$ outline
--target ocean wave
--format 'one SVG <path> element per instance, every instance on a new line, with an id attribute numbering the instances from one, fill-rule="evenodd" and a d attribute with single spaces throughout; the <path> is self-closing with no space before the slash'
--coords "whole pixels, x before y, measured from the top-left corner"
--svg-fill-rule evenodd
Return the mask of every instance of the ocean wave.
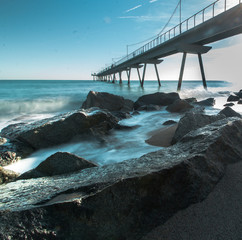
<path id="1" fill-rule="evenodd" d="M 81 102 L 80 101 L 68 98 L 48 98 L 46 99 L 22 100 L 0 100 L 0 116 L 21 115 L 28 114 L 33 114 L 38 113 L 36 114 L 47 113 L 54 113 L 74 110 L 80 108 L 81 104 Z"/>

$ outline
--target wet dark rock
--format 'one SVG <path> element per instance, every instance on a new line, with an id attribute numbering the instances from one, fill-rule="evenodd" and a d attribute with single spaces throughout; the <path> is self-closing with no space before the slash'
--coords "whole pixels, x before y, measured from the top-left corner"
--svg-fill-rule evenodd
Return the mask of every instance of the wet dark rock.
<path id="1" fill-rule="evenodd" d="M 137 110 L 132 113 L 133 116 L 140 115 L 140 114 Z"/>
<path id="2" fill-rule="evenodd" d="M 239 100 L 237 104 L 242 104 L 242 100 Z"/>
<path id="3" fill-rule="evenodd" d="M 161 106 L 166 106 L 171 104 L 175 101 L 179 99 L 180 99 L 178 93 L 167 93 L 157 92 L 157 93 L 145 95 L 141 96 L 134 104 L 134 109 L 136 110 L 142 106 L 145 105 L 149 105 L 149 104 Z"/>
<path id="4" fill-rule="evenodd" d="M 234 95 L 230 95 L 227 100 L 227 102 L 239 101 L 240 98 L 239 97 Z"/>
<path id="5" fill-rule="evenodd" d="M 91 112 L 85 111 L 77 111 L 57 116 L 29 124 L 22 123 L 11 125 L 5 128 L 1 132 L 1 136 L 5 137 L 13 141 L 17 141 L 22 143 L 35 149 L 47 148 L 48 147 L 65 143 L 73 140 L 82 139 L 87 135 L 93 134 L 107 134 L 109 130 L 113 128 L 117 124 L 118 120 L 111 114 L 105 111 L 95 111 Z"/>
<path id="6" fill-rule="evenodd" d="M 172 104 L 167 107 L 166 110 L 170 112 L 175 112 L 180 113 L 185 112 L 190 109 L 195 108 L 192 105 L 185 100 L 181 100 L 179 99 L 177 100 Z"/>
<path id="7" fill-rule="evenodd" d="M 222 119 L 226 117 L 225 116 L 221 114 L 222 115 L 208 115 L 197 113 L 196 113 L 191 112 L 187 113 L 182 117 L 178 123 L 178 127 L 177 127 L 176 131 L 172 140 L 172 144 L 174 144 L 181 140 L 185 135 L 191 131 L 198 129 L 214 122 Z"/>
<path id="8" fill-rule="evenodd" d="M 119 119 L 122 120 L 123 119 L 127 119 L 132 117 L 130 113 L 126 112 L 116 111 L 111 113 L 113 114 L 111 115 L 113 115 Z"/>
<path id="9" fill-rule="evenodd" d="M 126 99 L 123 98 L 123 97 L 112 94 L 105 92 L 98 92 L 90 91 L 87 96 L 87 98 L 83 104 L 82 107 L 83 109 L 87 109 L 93 107 L 97 107 L 101 109 L 106 109 L 111 112 L 114 111 L 131 112 L 133 109 L 133 101 Z"/>
<path id="10" fill-rule="evenodd" d="M 80 157 L 70 153 L 64 152 L 57 152 L 49 157 L 44 161 L 39 164 L 36 168 L 24 173 L 17 178 L 20 179 L 26 179 L 35 178 L 65 174 L 74 172 L 82 170 L 86 168 L 97 167 L 97 165 Z"/>
<path id="11" fill-rule="evenodd" d="M 197 102 L 197 99 L 195 98 L 186 98 L 188 99 L 183 99 L 185 100 L 189 103 L 193 103 Z"/>
<path id="12" fill-rule="evenodd" d="M 151 104 L 147 104 L 149 105 L 143 105 L 136 110 L 138 111 L 158 111 L 162 108 L 160 106 Z"/>
<path id="13" fill-rule="evenodd" d="M 238 92 L 233 93 L 240 98 L 242 98 L 242 90 L 241 90 Z"/>
<path id="14" fill-rule="evenodd" d="M 193 103 L 196 105 L 205 106 L 214 106 L 215 104 L 215 99 L 213 98 L 209 98 L 198 102 Z"/>
<path id="15" fill-rule="evenodd" d="M 223 105 L 226 107 L 230 107 L 234 106 L 234 103 L 228 103 Z"/>
<path id="16" fill-rule="evenodd" d="M 177 122 L 173 120 L 169 120 L 165 122 L 164 121 L 163 125 L 172 125 L 177 123 Z"/>
<path id="17" fill-rule="evenodd" d="M 118 123 L 115 127 L 115 130 L 131 130 L 136 129 L 141 126 L 139 125 L 130 126 L 119 124 Z"/>
<path id="18" fill-rule="evenodd" d="M 219 112 L 219 114 L 225 115 L 227 117 L 240 117 L 242 116 L 231 108 L 229 107 L 225 107 L 224 109 Z"/>
<path id="19" fill-rule="evenodd" d="M 227 95 L 231 93 L 228 91 L 219 91 L 218 94 L 225 95 Z"/>
<path id="20" fill-rule="evenodd" d="M 0 168 L 0 185 L 3 184 L 5 184 L 13 181 L 20 175 L 12 171 L 5 169 L 1 167 Z"/>
<path id="21" fill-rule="evenodd" d="M 0 166 L 6 166 L 15 162 L 16 162 L 22 158 L 26 157 L 32 153 L 34 151 L 33 148 L 26 146 L 23 144 L 19 142 L 10 142 L 9 140 L 5 139 L 3 144 L 1 145 L 0 146 Z"/>
<path id="22" fill-rule="evenodd" d="M 165 223 L 168 219 L 178 211 L 206 198 L 223 175 L 226 165 L 241 160 L 242 152 L 242 120 L 237 118 L 226 118 L 191 132 L 175 145 L 156 152 L 147 154 L 139 158 L 101 167 L 86 169 L 80 172 L 63 176 L 25 180 L 7 184 L 0 187 L 0 238 L 4 240 L 9 238 L 14 239 L 19 236 L 26 236 L 30 239 L 48 239 L 97 240 L 118 239 L 137 240 L 149 232 L 155 227 Z"/>

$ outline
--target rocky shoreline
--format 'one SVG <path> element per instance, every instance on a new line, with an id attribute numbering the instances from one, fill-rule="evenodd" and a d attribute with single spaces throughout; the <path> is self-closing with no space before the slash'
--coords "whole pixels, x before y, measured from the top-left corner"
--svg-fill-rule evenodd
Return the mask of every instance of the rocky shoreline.
<path id="1" fill-rule="evenodd" d="M 151 138 L 147 140 L 149 144 L 166 144 L 161 150 L 147 154 L 142 157 L 104 166 L 94 165 L 79 156 L 75 156 L 68 153 L 57 153 L 43 162 L 36 168 L 20 176 L 7 179 L 6 172 L 3 173 L 0 167 L 0 176 L 4 184 L 0 186 L 0 239 L 51 239 L 116 240 L 131 240 L 140 239 L 157 227 L 163 225 L 179 211 L 204 200 L 213 190 L 216 185 L 225 174 L 227 165 L 237 163 L 242 160 L 242 116 L 226 106 L 218 115 L 208 116 L 203 113 L 203 107 L 214 105 L 214 98 L 199 102 L 194 99 L 181 99 L 177 93 L 157 93 L 142 96 L 135 102 L 107 93 L 100 93 L 91 91 L 88 95 L 80 110 L 29 124 L 17 124 L 8 126 L 1 131 L 1 166 L 8 164 L 39 149 L 60 144 L 89 138 L 102 142 L 106 141 L 105 136 L 118 129 L 126 127 L 119 124 L 120 119 L 131 117 L 141 111 L 155 111 L 165 106 L 167 111 L 181 113 L 182 117 L 178 123 L 167 122 L 169 131 L 160 130 L 150 134 Z"/>

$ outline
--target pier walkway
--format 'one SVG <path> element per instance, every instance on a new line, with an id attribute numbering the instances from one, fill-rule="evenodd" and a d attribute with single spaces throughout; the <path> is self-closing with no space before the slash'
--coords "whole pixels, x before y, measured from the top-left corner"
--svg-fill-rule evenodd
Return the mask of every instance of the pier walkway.
<path id="1" fill-rule="evenodd" d="M 110 81 L 115 82 L 117 79 L 116 75 L 118 75 L 119 82 L 122 83 L 122 74 L 125 70 L 127 74 L 128 84 L 130 84 L 131 72 L 132 68 L 136 69 L 139 77 L 140 85 L 143 87 L 145 79 L 146 69 L 147 64 L 153 64 L 155 69 L 159 86 L 161 86 L 157 65 L 163 62 L 165 57 L 179 53 L 183 53 L 177 90 L 179 91 L 181 88 L 187 53 L 188 54 L 197 54 L 204 88 L 206 89 L 207 87 L 204 68 L 203 66 L 202 55 L 211 50 L 211 47 L 205 45 L 216 42 L 223 39 L 237 35 L 242 33 L 242 0 L 234 0 L 232 8 L 228 3 L 228 0 L 218 0 L 208 6 L 164 33 L 158 36 L 146 44 L 137 49 L 113 64 L 97 73 L 92 74 L 94 80 Z M 139 69 L 143 69 L 142 75 Z"/>

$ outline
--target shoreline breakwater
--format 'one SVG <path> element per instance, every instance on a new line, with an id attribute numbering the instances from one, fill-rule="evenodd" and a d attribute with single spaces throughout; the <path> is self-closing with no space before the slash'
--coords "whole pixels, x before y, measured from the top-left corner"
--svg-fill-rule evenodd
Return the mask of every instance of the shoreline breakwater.
<path id="1" fill-rule="evenodd" d="M 113 94 L 90 91 L 81 109 L 68 113 L 31 123 L 19 123 L 5 127 L 1 132 L 1 142 L 0 149 L 2 166 L 7 165 L 12 161 L 21 162 L 20 157 L 25 157 L 44 148 L 61 144 L 80 141 L 98 142 L 99 146 L 112 144 L 110 136 L 116 132 L 128 133 L 138 129 L 139 125 L 128 126 L 124 124 L 126 119 L 131 119 L 142 112 L 157 112 L 163 109 L 178 116 L 177 121 L 172 121 L 160 123 L 160 129 L 165 129 L 176 126 L 173 130 L 165 133 L 161 130 L 150 132 L 150 136 L 156 143 L 165 137 L 170 139 L 166 146 L 142 156 L 115 163 L 92 166 L 79 156 L 75 156 L 68 153 L 60 153 L 47 159 L 28 173 L 28 177 L 21 176 L 8 179 L 8 173 L 0 171 L 4 183 L 0 187 L 0 235 L 2 239 L 77 239 L 135 239 L 140 239 L 157 227 L 163 225 L 181 210 L 205 200 L 226 173 L 227 165 L 236 164 L 242 160 L 242 122 L 241 115 L 227 106 L 217 114 L 207 116 L 204 111 L 208 107 L 213 107 L 214 99 L 210 98 L 199 102 L 195 98 L 181 99 L 178 93 L 160 93 L 149 94 L 139 97 L 135 102 Z M 238 104 L 242 96 L 240 91 L 227 101 Z M 84 170 L 81 165 L 88 165 Z"/>

